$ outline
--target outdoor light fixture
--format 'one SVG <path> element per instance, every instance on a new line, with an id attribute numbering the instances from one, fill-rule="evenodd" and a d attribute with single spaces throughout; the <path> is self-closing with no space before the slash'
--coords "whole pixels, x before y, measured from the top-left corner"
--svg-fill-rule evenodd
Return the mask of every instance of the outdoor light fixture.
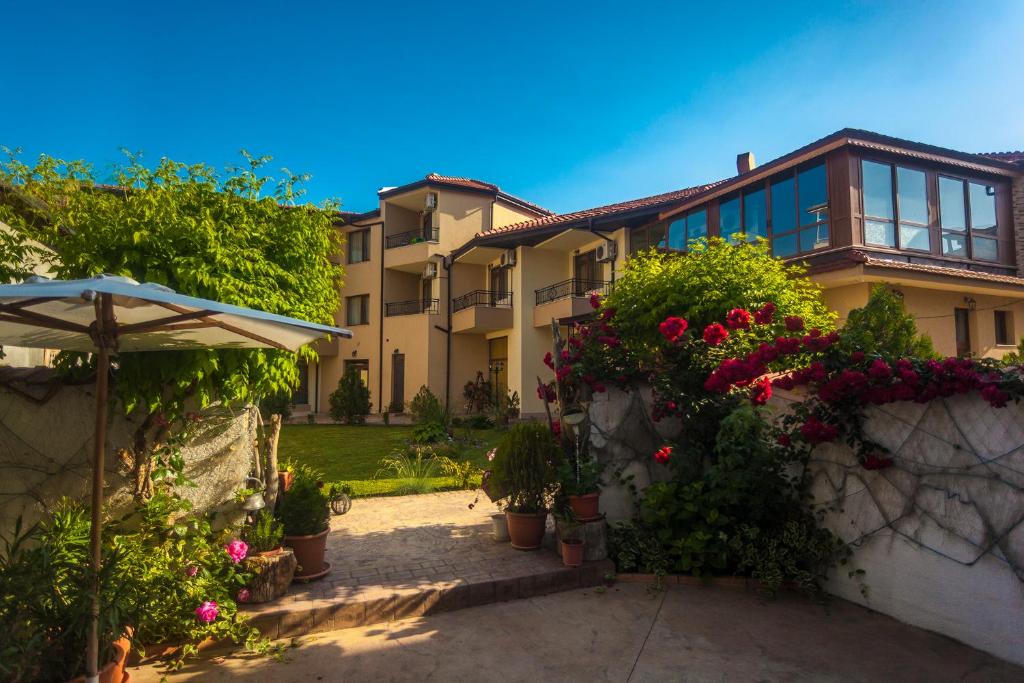
<path id="1" fill-rule="evenodd" d="M 969 296 L 965 296 L 964 301 L 967 305 L 970 310 L 975 310 L 977 303 L 975 299 Z"/>

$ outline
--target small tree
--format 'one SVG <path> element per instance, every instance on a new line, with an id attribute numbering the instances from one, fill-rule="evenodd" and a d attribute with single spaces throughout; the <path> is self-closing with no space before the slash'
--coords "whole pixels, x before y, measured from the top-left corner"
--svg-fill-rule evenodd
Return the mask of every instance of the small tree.
<path id="1" fill-rule="evenodd" d="M 864 307 L 852 310 L 842 331 L 843 346 L 850 351 L 858 351 L 891 359 L 912 357 L 925 358 L 937 357 L 929 337 L 918 334 L 914 318 L 906 310 L 902 297 L 885 284 L 877 284 L 872 289 L 867 303 Z"/>
<path id="2" fill-rule="evenodd" d="M 350 424 L 364 424 L 367 416 L 371 409 L 370 392 L 363 382 L 358 368 L 349 366 L 339 381 L 338 388 L 329 396 L 330 414 L 333 420 Z"/>

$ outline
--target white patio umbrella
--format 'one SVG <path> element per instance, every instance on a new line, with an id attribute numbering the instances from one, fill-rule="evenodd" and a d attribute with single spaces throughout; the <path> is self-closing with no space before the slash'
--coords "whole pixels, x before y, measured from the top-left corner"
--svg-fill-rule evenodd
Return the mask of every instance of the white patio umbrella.
<path id="1" fill-rule="evenodd" d="M 141 284 L 129 278 L 103 275 L 88 279 L 59 281 L 35 276 L 20 284 L 0 285 L 0 344 L 97 353 L 95 430 L 91 501 L 91 564 L 98 577 L 101 559 L 101 508 L 103 500 L 104 460 L 110 357 L 115 352 L 201 349 L 206 348 L 274 348 L 293 351 L 326 335 L 351 337 L 349 330 L 183 295 L 159 284 Z M 87 681 L 98 681 L 98 585 L 94 585 L 92 615 L 87 652 Z"/>

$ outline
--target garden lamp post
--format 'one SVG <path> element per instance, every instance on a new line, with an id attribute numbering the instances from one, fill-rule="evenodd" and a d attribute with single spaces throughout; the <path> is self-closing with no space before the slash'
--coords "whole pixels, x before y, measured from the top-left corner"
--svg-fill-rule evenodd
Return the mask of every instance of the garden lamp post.
<path id="1" fill-rule="evenodd" d="M 274 348 L 291 352 L 326 335 L 352 337 L 348 330 L 184 295 L 157 284 L 141 284 L 127 277 L 102 275 L 78 280 L 50 280 L 37 275 L 20 284 L 0 285 L 0 344 L 33 348 L 62 349 L 96 354 L 96 405 L 91 487 L 91 568 L 93 572 L 91 618 L 86 657 L 87 682 L 98 681 L 99 574 L 101 567 L 101 542 L 105 444 L 111 356 L 123 352 L 236 348 L 241 349 Z"/>

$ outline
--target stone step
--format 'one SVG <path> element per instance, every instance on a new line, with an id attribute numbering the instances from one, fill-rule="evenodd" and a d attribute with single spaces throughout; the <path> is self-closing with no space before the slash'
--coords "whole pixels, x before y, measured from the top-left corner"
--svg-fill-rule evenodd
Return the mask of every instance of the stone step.
<path id="1" fill-rule="evenodd" d="M 361 586 L 357 591 L 340 592 L 333 596 L 327 594 L 311 599 L 300 599 L 287 596 L 276 602 L 242 607 L 251 623 L 269 638 L 286 638 L 327 631 L 363 626 L 395 620 L 450 611 L 487 604 L 526 598 L 602 584 L 606 575 L 615 571 L 610 559 L 584 563 L 581 567 L 547 567 L 517 576 L 443 581 L 416 587 Z"/>

